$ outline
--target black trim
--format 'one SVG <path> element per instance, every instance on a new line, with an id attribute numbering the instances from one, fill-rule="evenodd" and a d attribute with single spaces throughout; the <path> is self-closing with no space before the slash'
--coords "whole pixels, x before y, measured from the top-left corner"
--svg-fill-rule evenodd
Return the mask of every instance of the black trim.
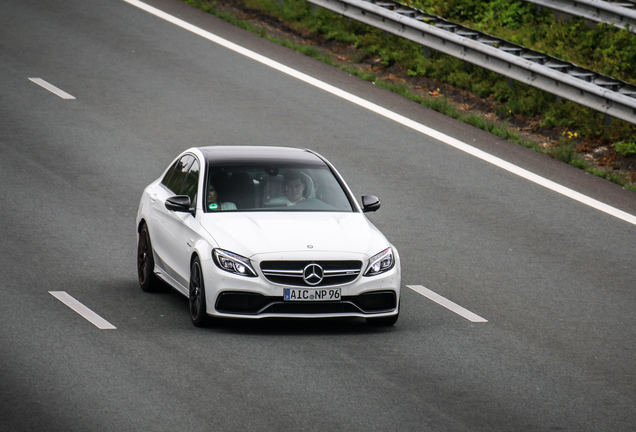
<path id="1" fill-rule="evenodd" d="M 263 309 L 273 299 L 257 293 L 239 292 L 224 292 L 219 294 L 216 301 L 215 309 L 220 312 L 224 313 L 247 314 L 254 314 Z"/>
<path id="2" fill-rule="evenodd" d="M 262 295 L 257 293 L 243 292 L 223 292 L 218 295 L 215 308 L 218 312 L 223 313 L 242 315 L 254 315 L 270 313 L 277 314 L 318 314 L 341 313 L 358 313 L 373 314 L 393 311 L 397 306 L 397 297 L 395 291 L 387 290 L 363 293 L 357 296 L 343 296 L 341 301 L 333 302 L 302 302 L 284 301 L 283 297 Z"/>

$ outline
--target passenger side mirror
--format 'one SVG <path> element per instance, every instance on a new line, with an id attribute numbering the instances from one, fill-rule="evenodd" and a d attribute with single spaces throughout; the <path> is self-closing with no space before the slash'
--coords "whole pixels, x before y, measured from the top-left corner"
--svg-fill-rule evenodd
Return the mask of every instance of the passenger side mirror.
<path id="1" fill-rule="evenodd" d="M 177 195 L 179 196 L 174 196 L 167 199 L 165 203 L 165 207 L 169 210 L 177 212 L 185 212 L 192 213 L 193 209 L 191 209 L 191 201 L 189 196 L 183 195 Z"/>
<path id="2" fill-rule="evenodd" d="M 375 196 L 371 195 L 362 195 L 363 212 L 374 212 L 378 210 L 380 208 L 381 204 L 380 200 Z"/>

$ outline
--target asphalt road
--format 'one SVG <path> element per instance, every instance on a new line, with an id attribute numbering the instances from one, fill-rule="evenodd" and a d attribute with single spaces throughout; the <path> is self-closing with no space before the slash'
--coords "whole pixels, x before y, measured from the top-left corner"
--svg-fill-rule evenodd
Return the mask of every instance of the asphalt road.
<path id="1" fill-rule="evenodd" d="M 24 0 L 0 3 L 0 431 L 397 431 L 636 431 L 636 270 L 634 259 L 635 226 L 534 183 L 162 20 L 121 0 Z M 367 192 L 381 197 L 382 209 L 369 217 L 399 249 L 403 266 L 402 314 L 395 328 L 369 328 L 362 320 L 227 322 L 216 328 L 197 329 L 190 324 L 186 299 L 173 292 L 153 295 L 140 292 L 136 278 L 135 216 L 141 191 L 186 147 L 212 144 L 282 145 L 314 148 L 334 163 L 358 197 Z M 632 214 L 636 214 L 636 199 L 633 193 L 439 115 L 360 80 L 233 27 L 175 0 L 150 0 L 153 5 L 213 33 Z M 117 328 L 101 331 L 50 294 L 64 290 Z M 423 286 L 488 320 L 474 323 L 405 286 Z M 64 99 L 28 79 L 41 78 L 76 98 Z"/>

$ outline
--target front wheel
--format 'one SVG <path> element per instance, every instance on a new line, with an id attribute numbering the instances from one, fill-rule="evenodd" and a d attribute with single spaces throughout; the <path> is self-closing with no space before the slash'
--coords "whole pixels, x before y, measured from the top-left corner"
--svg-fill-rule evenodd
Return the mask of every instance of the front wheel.
<path id="1" fill-rule="evenodd" d="M 380 327 L 384 327 L 393 326 L 397 322 L 399 315 L 399 313 L 392 316 L 385 317 L 371 318 L 366 318 L 366 320 L 367 324 Z"/>
<path id="2" fill-rule="evenodd" d="M 204 284 L 200 261 L 198 257 L 196 257 L 191 264 L 191 268 L 189 288 L 189 304 L 191 320 L 194 325 L 198 327 L 202 327 L 206 325 L 208 321 L 208 318 L 206 310 L 206 304 Z"/>
<path id="3" fill-rule="evenodd" d="M 154 273 L 154 261 L 153 252 L 147 225 L 143 224 L 139 232 L 138 249 L 137 259 L 139 284 L 142 290 L 146 292 L 155 292 L 161 290 L 161 282 Z"/>

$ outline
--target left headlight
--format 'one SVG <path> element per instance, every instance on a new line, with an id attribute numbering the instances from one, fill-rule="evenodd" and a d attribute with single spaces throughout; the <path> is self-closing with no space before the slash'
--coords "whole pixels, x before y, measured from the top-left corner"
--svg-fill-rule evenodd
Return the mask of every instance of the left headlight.
<path id="1" fill-rule="evenodd" d="M 256 272 L 252 266 L 249 259 L 240 255 L 220 249 L 213 249 L 212 253 L 212 257 L 216 265 L 221 269 L 234 274 L 250 277 L 257 277 Z"/>
<path id="2" fill-rule="evenodd" d="M 393 268 L 395 262 L 392 248 L 390 247 L 375 255 L 370 259 L 366 270 L 363 276 L 374 276 L 385 272 Z"/>

